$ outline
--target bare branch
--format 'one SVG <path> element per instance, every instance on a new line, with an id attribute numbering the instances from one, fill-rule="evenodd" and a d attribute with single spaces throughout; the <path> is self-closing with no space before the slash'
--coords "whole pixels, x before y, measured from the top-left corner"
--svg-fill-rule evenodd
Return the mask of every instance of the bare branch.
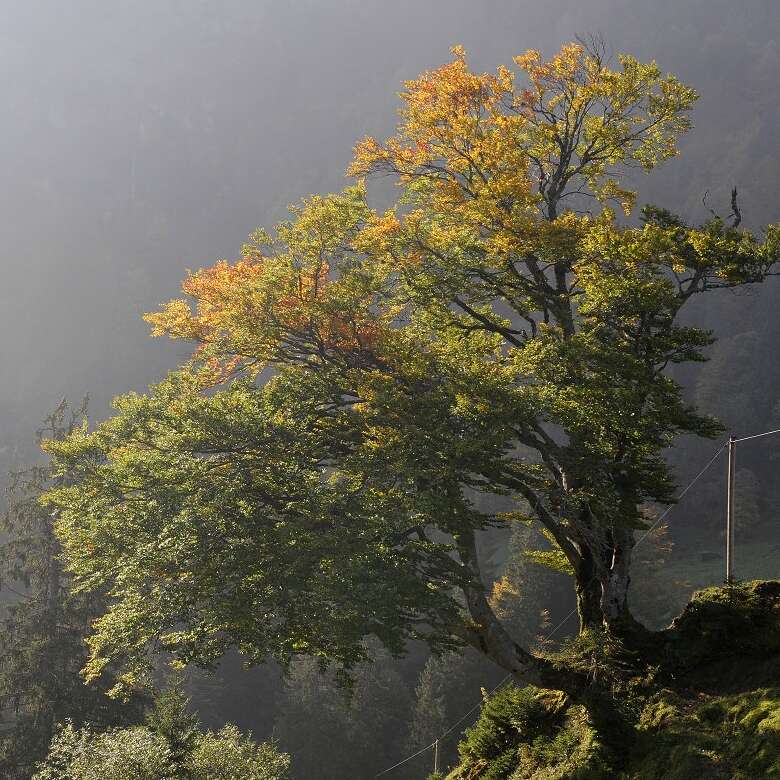
<path id="1" fill-rule="evenodd" d="M 732 229 L 736 229 L 742 221 L 742 216 L 738 206 L 737 199 L 738 195 L 737 188 L 733 187 L 731 194 L 731 205 L 732 211 L 731 215 L 733 219 L 731 226 Z"/>

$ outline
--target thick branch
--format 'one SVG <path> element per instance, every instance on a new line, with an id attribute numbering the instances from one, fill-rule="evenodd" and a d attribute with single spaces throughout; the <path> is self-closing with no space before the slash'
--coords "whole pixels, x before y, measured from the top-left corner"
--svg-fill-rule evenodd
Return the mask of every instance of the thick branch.
<path id="1" fill-rule="evenodd" d="M 538 494 L 530 487 L 520 480 L 511 478 L 506 482 L 516 489 L 527 501 L 541 523 L 552 535 L 556 543 L 564 554 L 571 565 L 576 569 L 581 564 L 581 557 L 575 546 L 564 532 L 559 521 L 547 508 Z"/>
<path id="2" fill-rule="evenodd" d="M 582 701 L 587 693 L 588 680 L 582 675 L 556 667 L 547 659 L 535 656 L 513 640 L 496 616 L 489 604 L 481 578 L 473 530 L 456 539 L 460 557 L 467 572 L 469 581 L 463 588 L 470 621 L 454 627 L 454 634 L 512 674 L 515 679 L 521 683 L 562 690 L 577 700 Z"/>

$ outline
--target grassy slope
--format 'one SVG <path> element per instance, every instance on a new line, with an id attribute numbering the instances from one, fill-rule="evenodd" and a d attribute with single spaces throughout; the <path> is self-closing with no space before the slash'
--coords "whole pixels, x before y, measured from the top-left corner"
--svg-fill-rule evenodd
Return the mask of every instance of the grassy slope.
<path id="1" fill-rule="evenodd" d="M 695 592 L 723 583 L 725 575 L 723 539 L 715 538 L 697 550 L 678 548 L 654 566 L 648 567 L 639 559 L 632 571 L 632 608 L 639 619 L 653 630 L 658 630 L 668 625 L 685 608 Z M 768 541 L 758 538 L 748 540 L 738 539 L 735 551 L 735 577 L 744 581 L 769 580 L 777 577 L 780 570 L 780 544 L 776 543 L 780 534 L 773 532 L 766 534 Z"/>
<path id="2" fill-rule="evenodd" d="M 775 578 L 780 570 L 780 544 L 768 544 L 762 540 L 738 541 L 735 547 L 734 569 L 736 578 L 747 581 L 758 580 L 767 580 Z M 723 581 L 725 574 L 725 563 L 723 559 L 704 561 L 701 555 L 696 556 L 689 553 L 684 556 L 671 555 L 665 572 L 670 579 L 688 582 L 692 591 L 697 591 Z M 722 554 L 721 546 L 711 546 L 712 551 Z"/>

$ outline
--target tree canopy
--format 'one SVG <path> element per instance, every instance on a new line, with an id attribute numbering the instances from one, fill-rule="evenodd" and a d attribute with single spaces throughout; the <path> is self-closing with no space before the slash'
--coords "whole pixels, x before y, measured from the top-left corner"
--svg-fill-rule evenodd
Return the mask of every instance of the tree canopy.
<path id="1" fill-rule="evenodd" d="M 698 293 L 760 281 L 773 271 L 780 252 L 780 226 L 770 226 L 762 237 L 742 228 L 735 198 L 732 216 L 693 227 L 661 208 L 644 208 L 639 224 L 618 219 L 614 204 L 631 214 L 635 199 L 624 180 L 628 168 L 650 170 L 675 154 L 697 95 L 674 77 L 625 55 L 610 63 L 598 47 L 569 44 L 548 62 L 532 50 L 493 74 L 473 74 L 458 47 L 453 61 L 406 84 L 398 132 L 384 143 L 368 138 L 358 143 L 350 173 L 357 177 L 390 175 L 401 188 L 396 206 L 382 213 L 370 207 L 363 179 L 339 194 L 306 198 L 273 232 L 257 231 L 236 262 L 221 261 L 186 277 L 183 298 L 146 317 L 156 333 L 197 343 L 193 359 L 145 394 L 117 398 L 115 417 L 46 447 L 76 481 L 49 493 L 70 568 L 81 588 L 107 588 L 113 600 L 91 635 L 90 676 L 118 657 L 130 656 L 127 681 L 142 673 L 150 652 L 161 648 L 183 662 L 211 663 L 233 644 L 253 660 L 306 654 L 351 665 L 366 657 L 365 638 L 373 635 L 394 653 L 402 653 L 409 639 L 423 639 L 439 650 L 467 642 L 521 678 L 546 681 L 555 669 L 511 637 L 490 605 L 475 542 L 480 529 L 501 523 L 533 522 L 550 541 L 547 563 L 573 573 L 583 627 L 635 628 L 628 604 L 629 570 L 635 530 L 644 526 L 649 503 L 672 501 L 675 483 L 662 454 L 679 434 L 715 435 L 717 423 L 693 409 L 666 370 L 670 364 L 701 360 L 712 334 L 678 322 L 680 310 Z M 514 512 L 489 511 L 494 495 L 514 500 Z"/>

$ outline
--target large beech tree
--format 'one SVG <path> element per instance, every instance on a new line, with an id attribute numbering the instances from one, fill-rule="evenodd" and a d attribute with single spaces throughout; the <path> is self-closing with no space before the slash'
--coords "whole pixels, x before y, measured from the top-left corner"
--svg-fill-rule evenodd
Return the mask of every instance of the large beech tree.
<path id="1" fill-rule="evenodd" d="M 186 296 L 148 317 L 156 332 L 198 344 L 192 360 L 146 394 L 118 398 L 115 417 L 47 448 L 77 483 L 49 493 L 71 572 L 83 588 L 107 588 L 114 599 L 91 636 L 90 676 L 118 656 L 132 655 L 127 678 L 142 672 L 147 654 L 161 648 L 185 662 L 210 662 L 234 644 L 252 659 L 308 654 L 350 665 L 364 657 L 365 637 L 375 636 L 396 654 L 414 637 L 441 649 L 468 642 L 521 679 L 572 688 L 578 685 L 515 641 L 492 610 L 477 552 L 478 531 L 495 523 L 534 522 L 550 540 L 549 562 L 572 573 L 583 627 L 605 627 L 625 635 L 640 629 L 628 609 L 629 571 L 635 532 L 646 525 L 646 506 L 672 501 L 675 485 L 662 454 L 678 434 L 715 435 L 719 427 L 690 407 L 665 369 L 672 363 L 700 360 L 711 334 L 677 322 L 681 310 L 694 295 L 764 280 L 780 254 L 780 228 L 773 226 L 760 238 L 741 228 L 735 199 L 732 215 L 694 228 L 662 209 L 644 209 L 641 221 L 620 221 L 614 209 L 631 214 L 635 199 L 624 183 L 626 169 L 650 170 L 675 154 L 696 94 L 676 79 L 627 55 L 607 63 L 597 48 L 571 44 L 547 62 L 532 50 L 493 74 L 472 73 L 460 48 L 451 62 L 406 84 L 398 132 L 384 143 L 368 138 L 358 144 L 351 172 L 360 182 L 338 195 L 305 199 L 273 233 L 255 233 L 239 259 L 194 272 L 183 282 Z M 401 188 L 397 206 L 380 214 L 367 205 L 364 177 L 391 176 Z M 515 499 L 516 511 L 497 516 L 482 509 L 494 494 Z"/>

